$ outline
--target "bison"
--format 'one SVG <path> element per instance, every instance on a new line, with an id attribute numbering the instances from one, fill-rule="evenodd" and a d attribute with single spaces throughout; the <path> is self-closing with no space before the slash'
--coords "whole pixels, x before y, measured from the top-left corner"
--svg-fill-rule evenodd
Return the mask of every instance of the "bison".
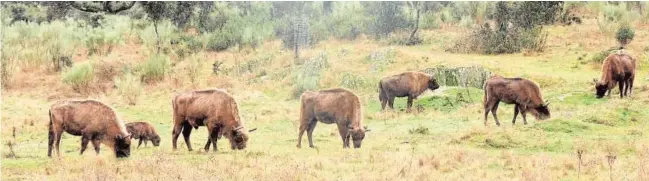
<path id="1" fill-rule="evenodd" d="M 128 133 L 124 124 L 117 116 L 114 110 L 110 107 L 98 101 L 92 100 L 65 100 L 54 103 L 49 110 L 50 121 L 49 126 L 48 153 L 48 157 L 51 157 L 53 147 L 55 147 L 57 153 L 60 157 L 60 152 L 59 147 L 61 138 L 63 131 L 76 136 L 81 136 L 81 155 L 86 149 L 89 141 L 92 143 L 98 155 L 100 151 L 100 142 L 112 148 L 118 158 L 130 156 L 130 139 L 131 135 Z"/>
<path id="2" fill-rule="evenodd" d="M 511 124 L 515 124 L 516 118 L 519 112 L 522 114 L 524 124 L 527 124 L 526 117 L 526 112 L 530 111 L 537 120 L 543 120 L 550 117 L 550 113 L 548 109 L 548 103 L 543 103 L 548 101 L 542 101 L 542 96 L 539 88 L 535 83 L 529 80 L 521 78 L 505 78 L 496 75 L 491 77 L 485 82 L 484 89 L 484 94 L 483 101 L 485 113 L 484 114 L 484 124 L 487 125 L 487 117 L 489 112 L 491 111 L 497 125 L 500 126 L 500 123 L 497 117 L 497 111 L 499 102 L 503 102 L 507 104 L 515 104 L 514 117 Z"/>
<path id="3" fill-rule="evenodd" d="M 145 122 L 130 122 L 132 123 L 127 123 L 126 126 L 127 131 L 131 134 L 131 138 L 140 140 L 137 147 L 139 148 L 143 142 L 146 145 L 148 141 L 151 141 L 154 146 L 159 146 L 160 140 L 160 138 L 155 129 L 153 126 Z"/>
<path id="4" fill-rule="evenodd" d="M 426 73 L 418 72 L 405 72 L 403 73 L 383 78 L 379 84 L 379 99 L 381 102 L 382 111 L 385 109 L 386 103 L 393 110 L 394 97 L 408 97 L 407 108 L 407 112 L 411 112 L 411 110 L 413 99 L 415 99 L 421 94 L 428 89 L 432 90 L 430 91 L 440 88 L 434 76 Z"/>
<path id="5" fill-rule="evenodd" d="M 362 120 L 363 118 L 361 104 L 359 98 L 349 90 L 340 88 L 324 90 L 316 92 L 306 92 L 301 95 L 300 126 L 297 147 L 301 149 L 301 137 L 306 130 L 310 148 L 315 148 L 312 141 L 312 134 L 318 121 L 327 124 L 336 123 L 343 142 L 343 148 L 349 148 L 349 138 L 353 139 L 354 148 L 360 148 L 362 140 L 364 139 L 366 130 L 363 126 Z"/>
<path id="6" fill-rule="evenodd" d="M 596 98 L 602 98 L 608 90 L 609 97 L 611 91 L 617 83 L 619 85 L 620 97 L 627 96 L 631 93 L 633 86 L 634 77 L 635 77 L 636 60 L 628 54 L 621 51 L 619 51 L 609 55 L 604 61 L 602 67 L 602 72 L 600 80 L 594 79 L 595 86 L 596 90 Z"/>
<path id="7" fill-rule="evenodd" d="M 216 143 L 218 139 L 222 135 L 229 139 L 230 143 L 232 149 L 244 149 L 249 138 L 244 128 L 243 123 L 240 118 L 237 103 L 231 95 L 223 91 L 215 89 L 207 89 L 177 94 L 172 101 L 174 126 L 172 134 L 172 141 L 173 149 L 177 150 L 177 139 L 182 131 L 188 150 L 193 151 L 189 137 L 192 131 L 192 127 L 196 128 L 200 125 L 206 126 L 208 130 L 209 136 L 205 150 L 209 151 L 209 144 L 212 143 L 214 147 L 214 151 L 217 151 Z"/>

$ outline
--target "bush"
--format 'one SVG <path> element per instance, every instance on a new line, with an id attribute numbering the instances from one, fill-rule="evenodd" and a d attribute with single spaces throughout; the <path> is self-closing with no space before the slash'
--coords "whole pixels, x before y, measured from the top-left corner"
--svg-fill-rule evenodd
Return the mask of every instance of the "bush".
<path id="1" fill-rule="evenodd" d="M 438 29 L 442 26 L 440 26 L 441 21 L 438 15 L 431 13 L 424 13 L 426 14 L 422 14 L 422 17 L 420 23 L 420 28 L 425 29 Z"/>
<path id="2" fill-rule="evenodd" d="M 312 57 L 309 59 L 302 65 L 294 69 L 294 81 L 292 94 L 293 98 L 299 99 L 299 98 L 303 92 L 317 89 L 321 77 L 321 72 L 327 65 L 327 59 L 326 54 L 322 53 L 318 56 Z"/>
<path id="3" fill-rule="evenodd" d="M 403 2 L 391 2 L 384 1 L 380 2 L 363 2 L 367 15 L 374 18 L 368 25 L 368 30 L 374 35 L 378 38 L 386 36 L 393 32 L 398 30 L 407 29 L 411 26 L 411 22 L 407 20 L 403 13 Z"/>
<path id="4" fill-rule="evenodd" d="M 141 66 L 142 76 L 141 74 L 141 79 L 143 82 L 150 83 L 159 81 L 164 80 L 164 79 L 171 67 L 171 63 L 169 57 L 160 54 L 156 54 L 152 56 Z"/>
<path id="5" fill-rule="evenodd" d="M 137 77 L 131 73 L 127 73 L 121 78 L 116 78 L 114 81 L 117 88 L 118 93 L 122 96 L 123 100 L 130 105 L 136 105 L 138 99 L 141 94 L 143 89 Z"/>
<path id="6" fill-rule="evenodd" d="M 231 32 L 221 32 L 219 33 L 212 33 L 207 43 L 206 48 L 207 50 L 216 51 L 222 51 L 227 49 L 237 44 L 237 41 Z"/>
<path id="7" fill-rule="evenodd" d="M 622 25 L 629 24 L 639 17 L 638 13 L 633 11 L 629 11 L 627 7 L 628 3 L 624 2 L 620 2 L 615 4 L 603 2 L 597 2 L 599 3 L 590 2 L 593 3 L 597 11 L 599 11 L 597 19 L 598 26 L 601 32 L 611 35 Z"/>
<path id="8" fill-rule="evenodd" d="M 618 49 L 614 47 L 597 53 L 596 53 L 591 57 L 590 62 L 597 63 L 602 63 L 606 58 L 607 57 L 612 53 L 612 51 L 617 50 Z"/>
<path id="9" fill-rule="evenodd" d="M 193 84 L 197 81 L 200 74 L 201 66 L 201 64 L 200 63 L 204 60 L 197 56 L 192 56 L 194 57 L 189 58 L 189 60 L 186 73 L 189 78 L 191 83 Z"/>
<path id="10" fill-rule="evenodd" d="M 376 73 L 381 72 L 385 69 L 385 67 L 393 63 L 395 58 L 396 54 L 395 50 L 392 48 L 386 48 L 388 49 L 379 50 L 371 52 L 365 59 L 364 63 L 370 64 L 370 72 Z"/>
<path id="11" fill-rule="evenodd" d="M 367 88 L 368 82 L 362 77 L 364 76 L 357 75 L 349 72 L 345 72 L 342 77 L 341 79 L 340 86 L 346 88 L 348 88 L 354 90 L 362 89 L 363 88 Z M 372 88 L 375 88 L 375 86 L 372 86 Z"/>
<path id="12" fill-rule="evenodd" d="M 619 42 L 621 47 L 624 47 L 632 41 L 634 37 L 634 30 L 627 24 L 623 24 L 618 30 L 616 34 L 616 38 L 618 42 Z"/>
<path id="13" fill-rule="evenodd" d="M 63 72 L 62 79 L 64 83 L 72 86 L 74 90 L 78 92 L 82 92 L 87 90 L 91 83 L 94 78 L 94 72 L 92 64 L 89 62 L 83 62 L 85 63 L 78 64 L 73 66 L 72 68 L 65 72 Z"/>
<path id="14" fill-rule="evenodd" d="M 126 17 L 110 16 L 106 16 L 104 19 L 98 20 L 99 26 L 88 26 L 86 30 L 85 39 L 85 44 L 88 49 L 88 55 L 98 54 L 101 55 L 105 55 L 111 53 L 114 46 L 118 46 L 124 43 L 123 38 L 130 30 L 130 25 L 127 23 L 123 23 L 129 21 Z"/>

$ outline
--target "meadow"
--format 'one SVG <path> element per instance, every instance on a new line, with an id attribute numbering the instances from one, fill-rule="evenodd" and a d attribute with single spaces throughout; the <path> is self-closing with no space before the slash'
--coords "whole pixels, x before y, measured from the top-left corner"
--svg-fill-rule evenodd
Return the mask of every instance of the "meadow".
<path id="1" fill-rule="evenodd" d="M 48 29 L 58 30 L 60 36 L 84 36 L 100 29 L 76 29 L 66 25 L 72 21 L 38 25 L 33 23 L 3 27 L 3 48 L 23 46 L 12 51 L 21 52 L 11 64 L 13 73 L 10 80 L 4 80 L 1 98 L 2 180 L 445 180 L 649 180 L 649 23 L 639 19 L 632 23 L 636 37 L 626 48 L 637 60 L 638 67 L 632 96 L 621 99 L 616 88 L 610 97 L 596 99 L 592 78 L 600 78 L 601 64 L 590 59 L 602 51 L 618 45 L 611 33 L 603 32 L 597 18 L 585 16 L 581 24 L 544 26 L 548 34 L 545 50 L 495 55 L 468 53 L 453 53 L 446 51 L 451 42 L 465 35 L 469 28 L 452 24 L 443 24 L 438 28 L 421 30 L 422 44 L 412 46 L 394 45 L 363 35 L 353 40 L 327 38 L 300 52 L 300 63 L 294 60 L 292 51 L 283 48 L 281 40 L 265 40 L 255 48 L 241 47 L 218 52 L 201 50 L 184 58 L 172 53 L 161 58 L 156 58 L 154 34 L 149 24 L 142 29 L 132 28 L 134 22 L 120 16 L 107 16 L 107 21 L 117 24 L 104 30 L 120 38 L 114 44 L 99 47 L 99 53 L 89 55 L 88 44 L 72 41 L 65 43 L 76 44 L 70 51 L 74 67 L 58 73 L 41 61 L 38 42 L 30 44 L 29 40 L 6 42 L 27 32 L 46 36 Z M 539 121 L 528 115 L 528 125 L 523 125 L 521 116 L 515 125 L 511 124 L 514 105 L 500 104 L 499 115 L 502 124 L 498 128 L 490 114 L 486 127 L 483 123 L 482 89 L 470 88 L 466 101 L 458 101 L 458 92 L 465 92 L 466 88 L 445 86 L 421 95 L 413 104 L 420 109 L 411 113 L 405 113 L 406 98 L 397 98 L 394 111 L 381 111 L 377 87 L 378 81 L 383 77 L 407 71 L 419 71 L 440 66 L 452 67 L 481 66 L 498 75 L 527 78 L 540 84 L 544 99 L 550 100 L 551 119 Z M 62 157 L 47 158 L 48 108 L 55 101 L 70 98 L 99 100 L 113 107 L 125 122 L 146 121 L 153 125 L 162 139 L 161 145 L 136 148 L 132 145 L 130 158 L 118 159 L 104 145 L 99 156 L 90 150 L 79 156 L 80 138 L 65 133 L 61 142 Z M 191 139 L 195 151 L 188 152 L 182 137 L 178 140 L 179 148 L 176 152 L 171 149 L 172 115 L 171 100 L 175 93 L 208 88 L 224 88 L 238 100 L 241 115 L 247 128 L 257 128 L 250 136 L 247 149 L 240 151 L 231 150 L 226 139 L 219 140 L 217 152 L 205 152 L 201 149 L 207 140 L 207 132 L 204 127 L 194 130 Z M 370 128 L 360 149 L 343 149 L 336 126 L 319 123 L 315 129 L 313 142 L 318 148 L 296 148 L 300 102 L 296 95 L 296 89 L 321 89 L 345 86 L 361 98 L 364 114 L 364 124 Z M 93 79 L 67 84 L 68 71 L 79 69 L 84 63 L 92 67 Z M 162 75 L 154 71 L 148 74 L 146 66 L 157 67 L 157 59 L 164 59 Z M 162 24 L 160 30 L 163 37 L 170 23 Z M 213 70 L 214 62 L 223 62 L 216 74 Z M 130 70 L 137 70 L 140 75 L 129 75 Z M 303 144 L 308 143 L 305 135 Z"/>

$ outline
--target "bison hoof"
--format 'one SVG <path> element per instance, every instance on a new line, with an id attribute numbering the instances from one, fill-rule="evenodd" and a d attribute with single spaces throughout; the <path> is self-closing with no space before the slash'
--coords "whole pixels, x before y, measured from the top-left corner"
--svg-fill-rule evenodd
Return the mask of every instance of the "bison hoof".
<path id="1" fill-rule="evenodd" d="M 298 145 L 295 147 L 300 148 L 301 148 L 301 145 Z"/>
<path id="2" fill-rule="evenodd" d="M 316 148 L 316 146 L 314 145 L 310 145 L 310 148 Z"/>

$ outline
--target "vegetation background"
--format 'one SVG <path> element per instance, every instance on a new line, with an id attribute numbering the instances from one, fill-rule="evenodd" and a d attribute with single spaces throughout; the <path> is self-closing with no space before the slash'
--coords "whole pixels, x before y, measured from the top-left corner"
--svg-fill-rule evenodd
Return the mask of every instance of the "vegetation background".
<path id="1" fill-rule="evenodd" d="M 2 129 L 1 180 L 390 180 L 649 180 L 649 79 L 649 4 L 644 2 L 325 2 L 1 2 L 2 48 Z M 491 72 L 510 77 L 526 77 L 540 84 L 545 99 L 551 100 L 552 119 L 538 122 L 530 116 L 530 125 L 510 124 L 513 106 L 501 104 L 500 119 L 508 124 L 496 128 L 491 116 L 487 126 L 483 126 L 482 89 L 447 86 L 420 96 L 416 102 L 417 112 L 409 114 L 404 113 L 405 100 L 397 99 L 395 111 L 381 112 L 376 85 L 382 77 L 406 71 L 421 71 L 429 68 L 482 66 Z M 145 121 L 154 125 L 163 139 L 160 147 L 133 148 L 131 157 L 118 161 L 105 146 L 98 157 L 91 151 L 79 156 L 79 137 L 63 134 L 61 158 L 47 158 L 48 107 L 55 101 L 70 98 L 87 98 L 99 100 L 114 107 L 126 122 Z M 233 94 L 241 106 L 240 111 L 247 127 L 259 129 L 252 133 L 248 148 L 243 151 L 230 151 L 225 140 L 219 141 L 219 152 L 187 151 L 181 139 L 179 151 L 171 151 L 171 99 L 174 93 L 206 88 L 222 88 Z M 343 149 L 335 126 L 320 123 L 314 134 L 317 148 L 296 149 L 300 94 L 305 91 L 344 86 L 361 97 L 364 106 L 365 124 L 373 130 L 366 135 L 362 149 Z M 622 46 L 639 61 L 633 96 L 622 99 L 616 96 L 595 99 L 592 78 L 599 78 L 602 60 L 612 51 Z M 205 128 L 198 128 L 192 136 L 194 147 L 199 149 L 207 139 Z"/>

